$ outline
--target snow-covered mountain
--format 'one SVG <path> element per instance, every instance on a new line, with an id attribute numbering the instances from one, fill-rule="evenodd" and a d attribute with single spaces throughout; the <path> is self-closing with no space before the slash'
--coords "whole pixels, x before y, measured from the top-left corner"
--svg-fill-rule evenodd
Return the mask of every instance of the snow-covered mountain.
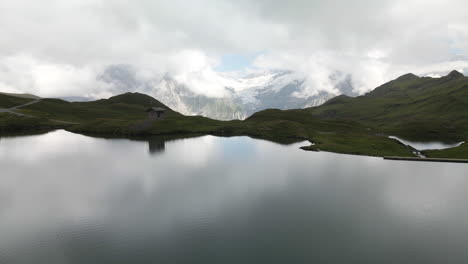
<path id="1" fill-rule="evenodd" d="M 287 71 L 269 71 L 242 76 L 236 78 L 223 73 L 209 72 L 208 74 L 196 73 L 192 76 L 173 76 L 166 74 L 149 78 L 141 78 L 131 66 L 125 65 L 115 65 L 109 67 L 97 78 L 112 87 L 111 93 L 116 94 L 131 91 L 138 91 L 151 95 L 173 109 L 186 115 L 200 115 L 221 120 L 244 119 L 256 112 L 269 108 L 287 109 L 302 108 L 320 105 L 329 99 L 339 94 L 353 95 L 350 77 L 342 78 L 336 84 L 334 93 L 322 91 L 310 94 L 305 92 L 307 88 L 305 77 L 298 73 Z M 204 87 L 217 91 L 215 95 L 203 92 Z M 204 79 L 200 81 L 202 74 Z M 195 83 L 198 87 L 192 87 Z"/>

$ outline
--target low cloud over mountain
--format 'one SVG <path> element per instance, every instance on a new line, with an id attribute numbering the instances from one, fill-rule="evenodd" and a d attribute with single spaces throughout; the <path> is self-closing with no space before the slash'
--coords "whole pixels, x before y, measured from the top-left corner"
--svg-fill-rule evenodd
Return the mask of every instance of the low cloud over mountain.
<path id="1" fill-rule="evenodd" d="M 333 1 L 303 0 L 281 1 L 270 0 L 248 1 L 209 0 L 189 1 L 174 0 L 168 1 L 130 1 L 112 0 L 92 1 L 17 0 L 0 2 L 0 92 L 32 93 L 45 97 L 75 96 L 93 98 L 107 97 L 126 89 L 148 89 L 154 91 L 167 91 L 163 94 L 180 105 L 187 105 L 187 112 L 203 113 L 220 105 L 205 106 L 205 101 L 221 101 L 235 110 L 242 100 L 242 115 L 247 115 L 257 107 L 270 107 L 280 95 L 287 98 L 277 107 L 302 106 L 329 94 L 339 94 L 343 83 L 352 88 L 352 92 L 362 94 L 409 71 L 419 75 L 443 75 L 453 69 L 468 69 L 468 19 L 466 15 L 467 3 L 462 0 L 433 0 Z M 132 65 L 124 71 L 114 73 L 112 79 L 106 79 L 107 71 L 113 70 L 111 65 Z M 251 73 L 267 73 L 264 77 L 246 78 Z M 219 73 L 216 69 L 235 69 L 235 73 Z M 241 64 L 235 64 L 236 57 L 249 58 Z M 277 90 L 278 85 L 286 88 Z M 283 83 L 287 79 L 292 82 Z"/>
<path id="2" fill-rule="evenodd" d="M 168 74 L 147 78 L 138 75 L 137 71 L 130 65 L 115 65 L 107 68 L 98 78 L 107 87 L 109 92 L 116 94 L 128 91 L 137 91 L 151 95 L 172 108 L 186 115 L 201 115 L 217 119 L 227 120 L 232 119 L 243 119 L 258 111 L 269 108 L 289 109 L 316 106 L 339 94 L 354 95 L 358 94 L 353 90 L 351 76 L 337 73 L 329 77 L 331 82 L 335 84 L 332 92 L 322 91 L 311 93 L 306 83 L 304 75 L 289 71 L 266 71 L 253 73 L 240 77 L 229 76 L 217 73 L 213 73 L 210 80 L 205 81 L 217 86 L 218 94 L 212 95 L 206 95 L 192 88 L 189 84 L 197 82 L 189 79 L 180 80 L 177 76 L 172 76 Z"/>

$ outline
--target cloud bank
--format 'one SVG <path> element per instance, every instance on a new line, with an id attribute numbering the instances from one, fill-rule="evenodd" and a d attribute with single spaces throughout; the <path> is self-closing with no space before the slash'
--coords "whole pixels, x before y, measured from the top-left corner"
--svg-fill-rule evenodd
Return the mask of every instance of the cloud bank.
<path id="1" fill-rule="evenodd" d="M 260 71 L 276 69 L 296 71 L 306 76 L 306 93 L 313 94 L 321 90 L 333 92 L 337 80 L 330 79 L 330 75 L 352 76 L 352 84 L 357 92 L 362 93 L 407 72 L 423 75 L 444 73 L 454 69 L 468 69 L 468 18 L 465 14 L 468 3 L 462 0 L 407 0 L 357 1 L 333 0 L 328 1 L 306 0 L 281 1 L 277 0 L 239 1 L 211 0 L 183 1 L 179 0 L 139 1 L 115 0 L 76 0 L 62 1 L 2 0 L 0 4 L 0 90 L 7 92 L 27 92 L 45 96 L 76 96 L 103 97 L 112 94 L 112 86 L 96 78 L 110 65 L 132 65 L 142 79 L 169 74 L 196 92 L 210 96 L 222 96 L 222 88 L 215 71 L 225 54 L 258 54 L 249 69 L 238 69 L 246 71 Z"/>

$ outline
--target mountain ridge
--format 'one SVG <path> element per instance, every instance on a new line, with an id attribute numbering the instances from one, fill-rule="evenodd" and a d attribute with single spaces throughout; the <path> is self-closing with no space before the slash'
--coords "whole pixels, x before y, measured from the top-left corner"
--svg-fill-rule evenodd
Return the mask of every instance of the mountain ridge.
<path id="1" fill-rule="evenodd" d="M 343 119 L 360 121 L 366 124 L 387 129 L 389 131 L 398 130 L 403 136 L 424 139 L 451 137 L 458 139 L 464 138 L 464 134 L 459 131 L 468 127 L 468 83 L 468 78 L 455 70 L 446 76 L 441 78 L 420 77 L 416 78 L 398 78 L 380 86 L 365 95 L 344 100 L 332 99 L 331 103 L 305 110 L 315 116 L 328 119 Z M 418 130 L 424 131 L 424 137 L 420 134 Z M 433 129 L 426 129 L 431 125 Z"/>
<path id="2" fill-rule="evenodd" d="M 35 131 L 62 128 L 72 132 L 105 136 L 118 136 L 122 137 L 185 134 L 208 134 L 226 136 L 237 136 L 244 135 L 283 143 L 307 140 L 315 143 L 306 150 L 320 150 L 352 154 L 378 156 L 414 156 L 414 150 L 387 136 L 391 135 L 413 140 L 468 141 L 468 78 L 457 75 L 456 78 L 434 78 L 422 77 L 398 78 L 376 88 L 377 92 L 372 92 L 358 97 L 338 96 L 319 106 L 302 109 L 281 110 L 277 109 L 268 109 L 257 112 L 245 120 L 220 121 L 200 116 L 186 116 L 171 110 L 169 106 L 148 95 L 139 93 L 127 93 L 105 99 L 89 102 L 68 102 L 58 99 L 43 99 L 15 110 L 25 116 L 20 118 L 7 113 L 0 113 L 0 133 L 19 131 Z M 148 123 L 145 113 L 147 107 L 156 104 L 167 107 L 168 113 L 163 120 Z M 468 158 L 466 144 L 453 151 L 425 152 L 428 157 Z M 0 103 L 15 104 L 28 99 L 0 95 Z M 148 125 L 143 129 L 138 125 L 143 122 Z"/>

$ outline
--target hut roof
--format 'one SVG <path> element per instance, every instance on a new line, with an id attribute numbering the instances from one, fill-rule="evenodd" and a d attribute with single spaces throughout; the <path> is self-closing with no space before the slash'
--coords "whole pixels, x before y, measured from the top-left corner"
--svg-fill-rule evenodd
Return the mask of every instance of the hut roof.
<path id="1" fill-rule="evenodd" d="M 167 109 L 160 107 L 149 107 L 151 108 L 147 108 L 147 110 L 144 111 L 146 112 L 154 111 L 159 112 L 163 112 Z"/>

